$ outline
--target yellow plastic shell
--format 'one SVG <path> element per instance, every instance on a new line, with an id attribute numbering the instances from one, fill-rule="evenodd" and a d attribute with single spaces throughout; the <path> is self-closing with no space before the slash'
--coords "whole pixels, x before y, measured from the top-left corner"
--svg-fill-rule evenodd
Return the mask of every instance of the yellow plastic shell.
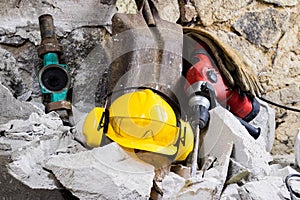
<path id="1" fill-rule="evenodd" d="M 114 132 L 108 132 L 107 136 L 114 141 L 125 147 L 155 152 L 160 152 L 164 154 L 170 155 L 175 153 L 177 148 L 173 145 L 176 141 L 178 137 L 179 129 L 177 126 L 177 120 L 174 112 L 170 105 L 158 95 L 151 90 L 148 89 L 140 91 L 124 94 L 113 102 L 109 109 L 110 117 L 109 121 Z M 165 151 L 167 146 L 169 149 Z"/>

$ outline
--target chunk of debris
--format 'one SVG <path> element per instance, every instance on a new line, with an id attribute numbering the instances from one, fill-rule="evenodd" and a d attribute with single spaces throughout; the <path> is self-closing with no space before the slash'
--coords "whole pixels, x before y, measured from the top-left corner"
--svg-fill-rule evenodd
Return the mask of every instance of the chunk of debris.
<path id="1" fill-rule="evenodd" d="M 178 175 L 186 179 L 191 178 L 191 169 L 192 168 L 181 165 L 172 165 L 171 168 L 171 172 L 173 172 Z"/>
<path id="2" fill-rule="evenodd" d="M 288 176 L 290 174 L 300 174 L 300 173 L 296 171 L 296 170 L 289 166 L 286 166 L 286 167 L 279 169 L 273 172 L 272 171 L 272 176 L 274 176 L 282 178 L 283 181 L 287 175 Z"/>
<path id="3" fill-rule="evenodd" d="M 240 164 L 233 159 L 230 159 L 230 163 L 228 173 L 228 179 L 226 183 L 227 184 L 240 183 L 243 179 L 247 178 L 250 173 L 250 170 Z"/>
<path id="4" fill-rule="evenodd" d="M 233 142 L 234 146 L 232 157 L 238 162 L 250 170 L 251 170 L 251 176 L 256 178 L 265 176 L 269 174 L 271 169 L 268 164 L 272 159 L 271 155 L 260 145 L 253 139 L 245 128 L 229 111 L 222 107 L 218 106 L 210 111 L 210 119 L 209 126 L 206 133 L 203 136 L 203 141 L 200 150 L 200 156 L 203 158 L 208 155 L 211 155 L 217 157 L 217 160 L 222 155 L 225 149 L 224 149 L 229 142 Z"/>
<path id="5" fill-rule="evenodd" d="M 46 164 L 46 168 L 52 171 L 53 173 L 63 186 L 68 189 L 76 196 L 81 199 L 149 199 L 154 177 L 154 167 L 138 159 L 133 152 L 129 150 L 125 150 L 115 143 L 111 143 L 103 147 L 95 148 L 89 151 L 80 152 L 76 154 L 68 155 L 64 154 L 53 156 Z"/>
<path id="6" fill-rule="evenodd" d="M 222 194 L 220 198 L 220 200 L 231 200 L 233 199 L 238 200 L 242 200 L 239 194 L 239 190 L 237 189 L 241 188 L 237 185 L 239 184 L 233 183 L 235 184 L 231 184 L 227 185 Z"/>
<path id="7" fill-rule="evenodd" d="M 203 174 L 197 175 L 197 176 L 187 180 L 184 188 L 177 194 L 176 199 L 218 199 L 220 198 L 223 187 L 226 180 L 229 163 L 231 153 L 232 153 L 233 143 L 228 143 L 224 148 L 224 152 L 214 164 L 213 168 L 209 169 Z"/>
<path id="8" fill-rule="evenodd" d="M 275 125 L 276 127 L 275 118 L 275 110 L 269 106 L 266 102 L 257 99 L 260 105 L 260 110 L 258 114 L 250 123 L 251 124 L 256 127 L 260 127 L 261 129 L 260 137 L 256 141 L 262 146 L 264 146 L 267 152 L 270 152 L 273 146 L 274 141 L 275 137 Z"/>
<path id="9" fill-rule="evenodd" d="M 26 102 L 21 102 L 13 97 L 12 93 L 5 86 L 0 83 L 0 109 L 1 113 L 0 118 L 0 124 L 4 124 L 14 119 L 27 119 L 30 115 L 33 112 L 40 113 L 44 112 L 31 104 Z"/>
<path id="10" fill-rule="evenodd" d="M 61 120 L 56 112 L 52 112 L 47 114 L 42 114 L 32 113 L 26 121 L 21 119 L 17 120 L 12 120 L 7 123 L 0 126 L 1 137 L 0 138 L 0 143 L 9 145 L 11 150 L 7 153 L 11 153 L 19 149 L 28 145 L 33 141 L 46 140 L 53 138 L 55 136 L 60 136 L 64 133 L 68 133 L 70 128 L 63 125 Z"/>
<path id="11" fill-rule="evenodd" d="M 300 195 L 300 178 L 298 177 L 297 179 L 293 179 L 290 181 L 290 185 L 294 193 L 296 193 L 299 197 Z"/>
<path id="12" fill-rule="evenodd" d="M 161 184 L 162 189 L 163 193 L 163 198 L 166 199 L 174 199 L 174 194 L 178 194 L 180 191 L 185 185 L 185 179 L 178 175 L 172 172 L 170 172 L 163 180 Z"/>
<path id="13" fill-rule="evenodd" d="M 264 177 L 264 179 L 257 181 L 249 182 L 244 185 L 240 188 L 243 188 L 238 190 L 243 200 L 244 199 L 261 200 L 270 199 L 274 200 L 287 199 L 289 198 L 289 195 L 283 181 L 280 177 L 275 177 L 267 176 L 269 177 Z"/>
<path id="14" fill-rule="evenodd" d="M 32 113 L 27 120 L 12 120 L 7 123 L 3 125 L 0 125 L 0 131 L 4 131 L 4 136 L 9 139 L 13 139 L 27 141 L 32 141 L 36 139 L 38 137 L 44 137 L 58 135 L 62 132 L 67 132 L 69 128 L 63 126 L 62 122 L 57 113 L 53 112 L 50 113 L 41 115 L 40 115 L 36 113 Z"/>
<path id="15" fill-rule="evenodd" d="M 53 175 L 47 171 L 43 169 L 44 164 L 49 158 L 52 155 L 65 153 L 68 154 L 84 150 L 84 149 L 80 144 L 73 140 L 70 135 L 62 135 L 60 136 L 55 136 L 51 139 L 43 140 L 38 139 L 29 143 L 28 145 L 18 149 L 12 153 L 11 157 L 13 162 L 8 165 L 8 169 L 9 173 L 29 187 L 35 189 L 55 189 L 60 187 Z"/>

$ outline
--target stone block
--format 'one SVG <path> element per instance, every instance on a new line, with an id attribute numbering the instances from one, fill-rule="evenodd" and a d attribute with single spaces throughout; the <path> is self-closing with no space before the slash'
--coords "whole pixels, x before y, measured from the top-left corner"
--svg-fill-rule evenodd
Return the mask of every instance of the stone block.
<path id="1" fill-rule="evenodd" d="M 42 113 L 43 111 L 41 110 L 29 103 L 24 102 L 20 102 L 20 101 L 13 97 L 12 93 L 4 86 L 0 83 L 0 125 L 6 123 L 11 120 L 16 119 L 28 119 L 31 113 L 35 112 L 38 113 Z"/>
<path id="2" fill-rule="evenodd" d="M 222 193 L 221 198 L 220 196 L 220 200 L 231 200 L 233 199 L 238 200 L 242 200 L 239 194 L 238 190 L 239 186 L 236 184 L 229 184 L 229 186 L 228 184 Z"/>
<path id="3" fill-rule="evenodd" d="M 194 1 L 193 3 L 195 4 L 196 10 L 200 19 L 204 26 L 209 26 L 215 23 L 219 22 L 223 22 L 234 17 L 234 15 L 238 15 L 239 12 L 251 2 L 250 0 L 242 1 L 240 1 L 230 0 L 225 3 L 221 0 L 205 0 L 201 1 Z"/>
<path id="4" fill-rule="evenodd" d="M 162 181 L 161 186 L 163 193 L 163 199 L 174 199 L 176 196 L 185 185 L 185 179 L 178 175 L 172 172 L 170 172 Z"/>
<path id="5" fill-rule="evenodd" d="M 258 200 L 273 199 L 271 200 L 287 199 L 289 198 L 289 194 L 286 188 L 283 180 L 279 177 L 267 176 L 262 179 L 262 180 L 250 182 L 247 183 L 240 188 L 239 189 L 239 193 L 243 198 L 241 199 L 245 199 L 245 197 L 249 198 L 253 200 Z"/>
<path id="6" fill-rule="evenodd" d="M 203 135 L 202 142 L 200 150 L 200 157 L 203 158 L 208 155 L 214 156 L 218 158 L 222 155 L 227 144 L 233 142 L 234 146 L 232 157 L 238 162 L 250 170 L 252 175 L 256 177 L 268 175 L 270 172 L 270 167 L 268 163 L 273 160 L 269 153 L 257 141 L 253 139 L 242 124 L 227 110 L 222 107 L 216 107 L 210 111 L 210 120 L 209 125 L 207 131 Z"/>
<path id="7" fill-rule="evenodd" d="M 44 164 L 49 158 L 51 155 L 60 154 L 69 154 L 84 150 L 84 149 L 80 144 L 73 140 L 71 135 L 63 134 L 61 131 L 60 136 L 54 136 L 53 138 L 44 140 L 37 139 L 29 143 L 25 146 L 18 148 L 18 150 L 14 151 L 11 156 L 13 162 L 8 165 L 8 169 L 9 173 L 26 185 L 34 189 L 55 189 L 60 187 L 53 175 L 47 171 L 43 168 Z"/>
<path id="8" fill-rule="evenodd" d="M 228 175 L 228 176 L 226 184 L 239 183 L 242 181 L 242 180 L 247 178 L 250 172 L 250 170 L 243 166 L 239 163 L 237 162 L 233 159 L 232 158 L 229 166 Z"/>
<path id="9" fill-rule="evenodd" d="M 279 10 L 271 8 L 266 8 L 268 9 L 257 11 L 251 11 L 243 13 L 233 24 L 233 28 L 253 44 L 267 48 L 273 47 L 281 38 L 281 32 L 287 29 L 286 23 L 287 25 L 289 18 L 289 12 L 285 10 Z"/>
<path id="10" fill-rule="evenodd" d="M 45 167 L 53 172 L 53 173 L 63 186 L 69 190 L 76 196 L 81 199 L 145 199 L 149 199 L 154 176 L 154 167 L 136 158 L 135 153 L 122 149 L 117 143 L 112 143 L 103 147 L 95 148 L 89 151 L 80 152 L 76 154 L 70 155 L 63 154 L 54 156 L 48 160 Z"/>
<path id="11" fill-rule="evenodd" d="M 260 110 L 258 114 L 250 123 L 251 124 L 256 127 L 260 127 L 261 128 L 261 132 L 260 136 L 257 140 L 261 145 L 265 146 L 266 151 L 270 152 L 273 146 L 274 141 L 275 137 L 275 125 L 276 127 L 275 120 L 275 110 L 269 106 L 266 102 L 256 99 L 259 101 L 260 105 Z"/>
<path id="12" fill-rule="evenodd" d="M 159 16 L 164 20 L 175 23 L 177 22 L 180 16 L 179 5 L 178 6 L 178 1 L 174 0 L 167 0 L 163 1 L 155 0 L 153 1 L 152 1 L 156 7 L 158 11 Z"/>
<path id="13" fill-rule="evenodd" d="M 181 191 L 176 198 L 178 200 L 186 200 L 203 199 L 210 200 L 214 199 L 214 197 L 217 191 L 217 185 L 221 185 L 221 181 L 216 178 L 212 177 L 206 178 L 202 178 L 202 176 L 198 176 L 191 181 L 187 181 L 185 186 Z"/>

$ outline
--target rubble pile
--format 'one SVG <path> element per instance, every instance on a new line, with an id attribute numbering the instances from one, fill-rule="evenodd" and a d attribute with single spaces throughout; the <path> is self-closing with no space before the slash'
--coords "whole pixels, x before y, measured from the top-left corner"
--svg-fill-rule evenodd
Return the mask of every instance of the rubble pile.
<path id="1" fill-rule="evenodd" d="M 150 164 L 146 163 L 138 158 L 133 150 L 120 147 L 117 143 L 111 143 L 105 146 L 92 149 L 87 148 L 73 136 L 77 130 L 73 130 L 69 127 L 64 126 L 55 112 L 44 114 L 40 112 L 33 112 L 28 119 L 16 119 L 0 125 L 0 142 L 1 152 L 12 156 L 12 162 L 7 166 L 10 174 L 28 186 L 35 189 L 42 188 L 46 189 L 65 188 L 75 196 L 81 199 L 213 199 L 282 199 L 289 198 L 289 193 L 284 183 L 285 177 L 290 174 L 299 172 L 289 166 L 277 164 L 272 164 L 272 157 L 266 149 L 271 141 L 266 141 L 269 137 L 260 136 L 259 140 L 254 140 L 247 131 L 232 114 L 222 107 L 217 107 L 210 111 L 211 119 L 207 130 L 202 132 L 203 140 L 199 155 L 203 163 L 197 173 L 196 177 L 190 177 L 190 168 L 174 162 L 163 174 L 156 174 L 159 172 Z M 274 121 L 274 110 L 265 105 L 260 114 L 253 122 L 260 126 L 266 126 L 265 121 Z M 14 99 L 16 103 L 24 106 L 29 104 L 33 108 L 40 111 L 37 106 Z M 0 100 L 5 101 L 12 96 L 9 93 Z M 6 88 L 0 85 L 2 89 Z"/>

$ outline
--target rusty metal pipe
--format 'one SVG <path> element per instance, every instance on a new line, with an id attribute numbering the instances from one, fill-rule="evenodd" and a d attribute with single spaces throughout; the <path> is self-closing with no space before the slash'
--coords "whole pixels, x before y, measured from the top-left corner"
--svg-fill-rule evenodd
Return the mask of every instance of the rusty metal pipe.
<path id="1" fill-rule="evenodd" d="M 56 38 L 55 33 L 55 27 L 54 29 L 53 19 L 51 15 L 47 14 L 43 15 L 42 14 L 39 18 L 40 31 L 42 40 L 48 37 Z"/>
<path id="2" fill-rule="evenodd" d="M 43 55 L 47 53 L 54 52 L 60 54 L 62 54 L 62 48 L 59 44 L 57 38 L 56 39 L 55 29 L 52 16 L 49 14 L 44 14 L 39 17 L 39 22 L 41 37 L 41 43 L 38 49 L 37 49 L 39 57 L 43 57 Z"/>

